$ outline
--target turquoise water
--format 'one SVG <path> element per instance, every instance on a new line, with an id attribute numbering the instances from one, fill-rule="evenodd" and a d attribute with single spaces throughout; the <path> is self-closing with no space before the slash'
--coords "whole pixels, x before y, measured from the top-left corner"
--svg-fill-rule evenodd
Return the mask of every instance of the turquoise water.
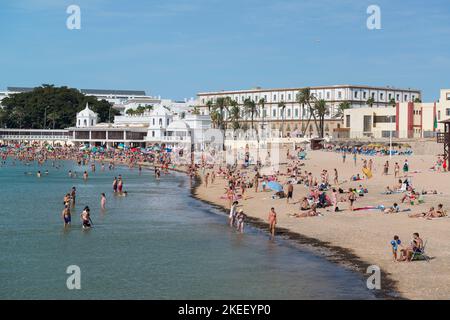
<path id="1" fill-rule="evenodd" d="M 64 162 L 62 168 L 15 165 L 9 159 L 9 165 L 0 167 L 0 240 L 2 253 L 0 257 L 0 299 L 319 299 L 369 299 L 374 297 L 366 288 L 363 278 L 310 253 L 296 248 L 281 240 L 270 242 L 266 232 L 247 227 L 245 235 L 239 234 L 229 228 L 225 216 L 210 206 L 190 197 L 190 181 L 184 175 L 173 173 L 156 182 L 151 171 L 138 172 L 125 168 L 102 172 L 91 173 L 87 183 L 81 179 L 81 172 L 88 168 L 74 166 L 71 162 Z M 72 227 L 65 231 L 60 217 L 63 197 L 73 185 L 77 188 L 77 207 L 72 213 Z M 68 290 L 66 269 L 71 264 L 81 268 L 81 290 Z M 94 228 L 87 231 L 80 229 L 79 214 L 85 205 L 90 205 Z M 130 193 L 128 197 L 115 197 L 112 192 L 112 178 L 120 174 L 124 177 L 124 189 Z M 105 191 L 107 198 L 107 210 L 103 214 L 100 209 L 100 193 Z M 25 171 L 44 171 L 49 170 L 49 176 L 24 175 Z M 72 179 L 68 177 L 68 170 L 78 171 L 80 178 Z"/>

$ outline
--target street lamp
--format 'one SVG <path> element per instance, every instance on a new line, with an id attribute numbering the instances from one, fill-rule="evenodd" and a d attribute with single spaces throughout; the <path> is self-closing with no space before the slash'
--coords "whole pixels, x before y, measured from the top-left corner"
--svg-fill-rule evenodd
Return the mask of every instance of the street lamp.
<path id="1" fill-rule="evenodd" d="M 390 148 L 389 152 L 390 160 L 392 159 L 392 128 L 390 128 Z M 392 127 L 393 120 L 394 116 L 390 116 L 390 120 L 391 126 Z"/>

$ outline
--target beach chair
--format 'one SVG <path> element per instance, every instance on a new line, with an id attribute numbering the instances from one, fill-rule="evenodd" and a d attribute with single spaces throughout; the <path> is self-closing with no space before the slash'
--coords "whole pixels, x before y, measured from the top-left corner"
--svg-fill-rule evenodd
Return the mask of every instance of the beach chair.
<path id="1" fill-rule="evenodd" d="M 411 261 L 417 261 L 426 260 L 428 263 L 430 259 L 430 258 L 426 253 L 426 251 L 427 241 L 425 241 L 422 250 L 419 252 L 414 252 L 411 258 Z"/>

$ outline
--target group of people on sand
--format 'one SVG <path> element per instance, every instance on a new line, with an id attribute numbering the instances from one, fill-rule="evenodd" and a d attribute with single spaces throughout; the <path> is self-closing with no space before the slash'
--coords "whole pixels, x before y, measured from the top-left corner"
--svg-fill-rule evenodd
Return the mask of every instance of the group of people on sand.
<path id="1" fill-rule="evenodd" d="M 403 246 L 402 242 L 397 234 L 394 237 L 390 244 L 391 244 L 393 257 L 394 262 L 401 262 L 403 261 L 408 262 L 413 261 L 414 256 L 421 256 L 425 254 L 424 249 L 424 241 L 420 237 L 419 233 L 415 232 L 412 236 L 412 240 L 410 242 L 407 246 Z"/>

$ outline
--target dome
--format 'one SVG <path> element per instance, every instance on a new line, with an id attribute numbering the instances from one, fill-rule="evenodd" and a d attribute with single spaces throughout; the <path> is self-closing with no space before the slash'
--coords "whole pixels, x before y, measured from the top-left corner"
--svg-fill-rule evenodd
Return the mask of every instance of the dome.
<path id="1" fill-rule="evenodd" d="M 90 109 L 89 110 L 88 102 L 86 105 L 86 108 L 81 111 L 77 114 L 77 117 L 93 117 L 93 118 L 97 117 L 97 114 Z"/>
<path id="2" fill-rule="evenodd" d="M 171 112 L 163 106 L 160 105 L 153 109 L 151 116 L 161 116 L 165 115 L 170 116 L 171 114 Z"/>
<path id="3" fill-rule="evenodd" d="M 185 122 L 181 120 L 176 120 L 169 124 L 169 125 L 166 130 L 169 131 L 179 131 L 183 130 L 186 131 L 190 130 L 190 129 L 189 125 Z"/>

